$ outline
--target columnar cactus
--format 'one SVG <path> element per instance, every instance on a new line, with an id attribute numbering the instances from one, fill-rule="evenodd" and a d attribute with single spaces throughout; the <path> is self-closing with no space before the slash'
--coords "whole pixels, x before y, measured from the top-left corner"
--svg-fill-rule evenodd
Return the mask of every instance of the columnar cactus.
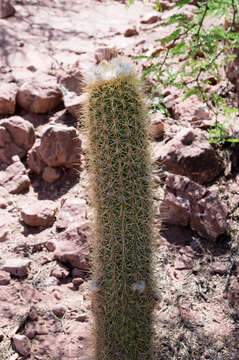
<path id="1" fill-rule="evenodd" d="M 88 98 L 85 105 L 85 117 L 88 139 L 88 154 L 91 173 L 92 203 L 95 210 L 95 236 L 93 260 L 93 275 L 94 279 L 93 308 L 95 319 L 95 355 L 97 360 L 147 360 L 152 359 L 151 346 L 151 315 L 153 306 L 151 265 L 152 239 L 152 203 L 148 141 L 148 125 L 145 107 L 138 80 L 129 65 L 119 60 L 114 59 L 109 63 L 102 63 L 95 70 L 91 80 L 87 85 Z"/>

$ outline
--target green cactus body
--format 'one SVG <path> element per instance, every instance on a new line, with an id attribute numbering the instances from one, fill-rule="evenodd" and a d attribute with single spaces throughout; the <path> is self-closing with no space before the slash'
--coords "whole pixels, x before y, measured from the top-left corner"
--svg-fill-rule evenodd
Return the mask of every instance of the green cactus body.
<path id="1" fill-rule="evenodd" d="M 85 115 L 88 139 L 88 153 L 91 172 L 92 202 L 95 212 L 95 235 L 93 261 L 93 272 L 94 278 L 99 280 L 93 295 L 93 310 L 95 318 L 95 351 L 97 360 L 147 360 L 152 359 L 151 346 L 151 336 L 152 330 L 151 317 L 153 305 L 151 265 L 152 239 L 152 203 L 148 141 L 148 123 L 143 99 L 137 79 L 130 68 L 126 65 L 115 60 L 110 63 L 100 65 L 96 73 L 96 80 L 90 83 L 87 88 L 88 98 L 85 109 Z"/>

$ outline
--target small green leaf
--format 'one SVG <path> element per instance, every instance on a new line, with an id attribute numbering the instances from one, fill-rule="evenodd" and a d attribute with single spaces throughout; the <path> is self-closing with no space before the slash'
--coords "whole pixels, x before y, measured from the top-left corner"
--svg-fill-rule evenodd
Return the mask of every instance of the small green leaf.
<path id="1" fill-rule="evenodd" d="M 239 139 L 233 138 L 229 138 L 225 140 L 228 142 L 237 143 L 239 142 Z"/>
<path id="2" fill-rule="evenodd" d="M 180 8 L 187 4 L 189 4 L 193 2 L 193 0 L 179 0 L 176 4 L 176 6 Z"/>
<path id="3" fill-rule="evenodd" d="M 170 16 L 166 23 L 164 24 L 167 25 L 173 24 L 175 23 L 179 23 L 181 22 L 186 23 L 188 22 L 188 18 L 184 15 L 186 14 L 175 14 L 171 16 Z"/>
<path id="4" fill-rule="evenodd" d="M 193 89 L 188 90 L 183 98 L 183 101 L 190 97 L 191 96 L 196 94 L 196 96 L 199 92 L 200 91 L 196 88 L 191 88 Z"/>
<path id="5" fill-rule="evenodd" d="M 174 31 L 170 34 L 170 35 L 164 38 L 158 40 L 161 41 L 161 44 L 164 45 L 179 37 L 181 35 L 181 31 L 182 30 L 178 29 Z"/>
<path id="6" fill-rule="evenodd" d="M 139 56 L 134 56 L 133 58 L 134 60 L 141 59 L 151 59 L 154 57 L 150 56 L 141 55 Z"/>

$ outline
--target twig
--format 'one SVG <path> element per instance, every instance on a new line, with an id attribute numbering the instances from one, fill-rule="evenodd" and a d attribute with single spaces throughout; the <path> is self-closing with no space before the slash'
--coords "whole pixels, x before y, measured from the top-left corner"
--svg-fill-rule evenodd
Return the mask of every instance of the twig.
<path id="1" fill-rule="evenodd" d="M 209 8 L 208 9 L 208 4 L 206 3 L 203 15 L 201 20 L 199 24 L 199 28 L 197 33 L 196 36 L 197 37 L 199 37 L 200 32 L 205 18 L 206 16 L 206 14 Z"/>

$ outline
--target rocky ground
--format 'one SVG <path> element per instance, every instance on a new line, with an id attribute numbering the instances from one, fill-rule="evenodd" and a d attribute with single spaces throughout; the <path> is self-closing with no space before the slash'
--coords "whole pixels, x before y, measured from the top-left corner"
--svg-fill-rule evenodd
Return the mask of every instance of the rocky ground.
<path id="1" fill-rule="evenodd" d="M 0 209 L 0 356 L 4 360 L 28 359 L 57 360 L 93 360 L 90 267 L 92 209 L 90 204 L 84 129 L 79 122 L 81 105 L 85 98 L 82 93 L 83 75 L 89 71 L 92 65 L 120 54 L 130 57 L 141 54 L 154 55 L 160 53 L 160 45 L 154 40 L 169 33 L 170 29 L 162 27 L 165 17 L 172 13 L 170 1 L 162 1 L 164 13 L 155 12 L 152 2 L 137 1 L 127 10 L 123 1 L 109 0 L 68 0 L 16 0 L 12 7 L 7 0 L 2 1 L 0 11 Z M 238 225 L 239 181 L 238 168 L 239 150 L 237 145 L 220 147 L 209 144 L 207 129 L 214 119 L 207 107 L 194 96 L 183 102 L 181 92 L 166 87 L 163 91 L 164 105 L 170 110 L 171 118 L 158 112 L 150 115 L 155 213 L 155 229 L 156 247 L 154 269 L 157 284 L 154 323 L 157 360 L 239 360 L 239 313 Z M 237 97 L 236 89 L 223 75 L 221 83 L 209 85 L 209 91 L 217 91 L 223 83 L 226 97 L 235 103 Z M 134 62 L 139 72 L 149 65 L 148 60 Z M 189 19 L 195 10 L 195 5 L 188 5 L 185 11 Z M 161 225 L 162 215 L 166 225 Z M 149 90 L 153 83 L 146 83 Z"/>

